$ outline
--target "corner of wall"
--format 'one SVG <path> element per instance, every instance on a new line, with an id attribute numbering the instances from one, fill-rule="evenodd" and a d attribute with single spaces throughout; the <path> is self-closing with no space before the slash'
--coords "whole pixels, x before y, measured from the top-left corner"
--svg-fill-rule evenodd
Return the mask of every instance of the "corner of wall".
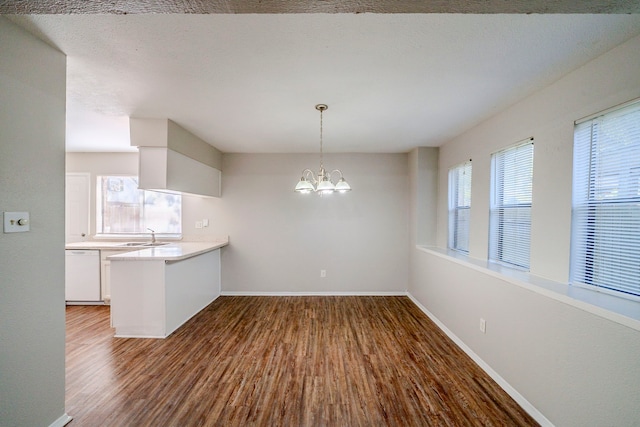
<path id="1" fill-rule="evenodd" d="M 432 246 L 436 244 L 437 210 L 438 178 L 439 147 L 419 147 L 412 150 L 409 154 L 409 174 L 411 221 L 411 240 L 413 247 L 416 244 Z"/>

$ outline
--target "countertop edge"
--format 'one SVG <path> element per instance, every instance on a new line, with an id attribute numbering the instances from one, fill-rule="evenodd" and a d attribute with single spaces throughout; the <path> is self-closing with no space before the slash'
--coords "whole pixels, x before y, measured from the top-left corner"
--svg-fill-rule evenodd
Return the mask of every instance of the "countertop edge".
<path id="1" fill-rule="evenodd" d="M 228 245 L 228 241 L 223 242 L 190 242 L 172 243 L 165 246 L 135 250 L 120 254 L 116 254 L 106 257 L 111 261 L 162 261 L 167 262 L 178 261 L 197 256 L 207 252 L 216 250 Z"/>
<path id="2" fill-rule="evenodd" d="M 85 251 L 89 250 L 112 251 L 118 252 L 107 257 L 108 260 L 125 260 L 129 261 L 142 260 L 152 260 L 174 262 L 182 260 L 224 247 L 229 244 L 229 240 L 228 236 L 214 238 L 209 241 L 175 241 L 163 242 L 167 245 L 152 247 L 130 247 L 122 246 L 124 242 L 118 241 L 92 241 L 65 243 L 65 250 L 70 250 Z"/>

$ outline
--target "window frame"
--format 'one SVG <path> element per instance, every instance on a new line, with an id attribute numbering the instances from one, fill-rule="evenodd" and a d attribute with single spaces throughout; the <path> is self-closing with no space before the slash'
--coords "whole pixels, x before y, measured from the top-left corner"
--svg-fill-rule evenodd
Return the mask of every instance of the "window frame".
<path id="1" fill-rule="evenodd" d="M 448 249 L 469 255 L 470 215 L 471 210 L 472 162 L 471 159 L 449 169 L 448 176 L 448 184 L 449 188 L 448 199 Z M 466 228 L 464 225 L 464 219 L 466 216 Z M 463 229 L 462 237 L 460 232 L 461 226 Z M 466 177 L 466 179 L 461 179 L 461 175 Z"/>
<path id="2" fill-rule="evenodd" d="M 489 227 L 489 244 L 488 257 L 490 261 L 512 268 L 524 271 L 530 271 L 531 229 L 531 210 L 533 203 L 533 180 L 534 148 L 533 138 L 531 137 L 491 154 L 491 177 Z M 506 164 L 499 170 L 507 155 L 516 155 L 515 165 L 520 168 L 508 169 Z M 514 195 L 527 201 L 513 202 L 505 202 L 505 194 Z M 510 174 L 515 174 L 516 179 L 510 181 L 518 184 L 509 186 L 509 181 L 504 177 L 506 171 Z M 521 157 L 531 163 L 522 165 Z M 514 250 L 505 251 L 505 247 L 514 246 Z M 529 176 L 522 175 L 530 170 Z"/>
<path id="3" fill-rule="evenodd" d="M 125 174 L 102 174 L 96 176 L 96 205 L 95 222 L 96 232 L 95 237 L 100 238 L 130 239 L 131 238 L 147 238 L 150 234 L 147 227 L 153 224 L 148 224 L 144 222 L 144 210 L 145 204 L 144 202 L 147 198 L 147 193 L 164 194 L 163 192 L 139 189 L 140 204 L 142 209 L 140 221 L 143 221 L 139 231 L 129 232 L 120 232 L 104 231 L 104 222 L 102 219 L 104 215 L 104 200 L 102 178 L 128 178 L 135 179 L 137 184 L 139 178 L 137 175 Z M 156 226 L 154 229 L 156 237 L 169 240 L 182 238 L 182 219 L 183 214 L 182 209 L 183 198 L 181 194 L 177 193 L 168 193 L 179 198 L 180 204 L 178 226 L 179 232 L 174 232 L 163 230 Z"/>
<path id="4" fill-rule="evenodd" d="M 640 300 L 640 254 L 640 200 L 640 125 L 618 128 L 615 121 L 627 115 L 633 115 L 629 122 L 635 125 L 640 119 L 640 100 L 635 100 L 575 122 L 574 135 L 571 243 L 569 284 L 633 300 Z M 614 137 L 613 130 L 623 132 Z"/>

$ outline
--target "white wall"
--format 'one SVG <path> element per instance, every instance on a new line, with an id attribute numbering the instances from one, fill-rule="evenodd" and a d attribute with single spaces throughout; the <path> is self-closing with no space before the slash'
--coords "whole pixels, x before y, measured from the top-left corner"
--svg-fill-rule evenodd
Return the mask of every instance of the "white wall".
<path id="1" fill-rule="evenodd" d="M 639 331 L 517 286 L 500 278 L 431 253 L 412 248 L 410 293 L 431 313 L 556 426 L 631 426 L 639 424 L 638 399 L 640 392 L 640 335 Z M 535 138 L 531 255 L 531 273 L 567 284 L 569 264 L 573 122 L 577 119 L 640 96 L 640 37 L 636 37 L 566 76 L 554 84 L 506 110 L 440 148 L 439 171 L 437 246 L 445 248 L 447 240 L 447 171 L 451 167 L 472 157 L 473 169 L 470 253 L 472 258 L 486 259 L 488 245 L 490 153 L 530 136 Z M 480 317 L 487 319 L 487 333 L 481 335 L 478 325 Z"/>
<path id="2" fill-rule="evenodd" d="M 0 235 L 0 426 L 47 426 L 65 420 L 65 376 L 64 228 L 64 175 L 66 57 L 17 27 L 5 18 L 0 16 L 0 155 L 0 211 L 30 211 L 31 232 Z"/>
<path id="3" fill-rule="evenodd" d="M 231 243 L 222 253 L 222 292 L 359 292 L 366 293 L 403 292 L 407 289 L 408 277 L 409 216 L 408 209 L 408 158 L 406 154 L 345 154 L 325 155 L 325 167 L 342 170 L 354 190 L 349 193 L 320 197 L 315 194 L 301 195 L 293 191 L 303 169 L 319 167 L 319 155 L 275 154 L 224 154 L 223 159 L 223 187 L 219 224 L 230 235 Z M 326 269 L 327 278 L 320 278 L 320 269 Z"/>
<path id="4" fill-rule="evenodd" d="M 325 166 L 342 169 L 354 191 L 322 198 L 314 194 L 302 195 L 293 191 L 303 169 L 309 167 L 315 170 L 319 165 L 319 155 L 268 154 L 223 154 L 222 198 L 204 198 L 183 195 L 183 240 L 203 240 L 229 235 L 232 243 L 222 250 L 222 290 L 229 293 L 318 292 L 400 293 L 406 291 L 408 283 L 409 223 L 408 156 L 404 154 L 325 155 Z M 91 234 L 95 233 L 95 179 L 100 174 L 137 174 L 137 153 L 67 153 L 67 172 L 89 172 L 91 176 Z M 194 222 L 209 219 L 209 228 L 196 229 Z M 327 278 L 320 278 L 320 269 L 327 270 Z"/>

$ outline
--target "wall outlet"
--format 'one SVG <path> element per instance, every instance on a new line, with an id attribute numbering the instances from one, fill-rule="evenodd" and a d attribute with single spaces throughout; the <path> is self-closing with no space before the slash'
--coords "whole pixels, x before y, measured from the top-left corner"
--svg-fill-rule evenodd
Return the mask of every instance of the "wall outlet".
<path id="1" fill-rule="evenodd" d="M 320 276 L 321 278 L 325 278 L 326 276 L 326 270 L 322 269 L 321 271 L 320 269 Z"/>
<path id="2" fill-rule="evenodd" d="M 486 320 L 482 318 L 480 318 L 479 328 L 482 333 L 486 333 Z"/>
<path id="3" fill-rule="evenodd" d="M 203 222 L 201 221 L 196 221 L 195 224 L 195 228 L 198 229 L 202 229 L 203 227 Z"/>

